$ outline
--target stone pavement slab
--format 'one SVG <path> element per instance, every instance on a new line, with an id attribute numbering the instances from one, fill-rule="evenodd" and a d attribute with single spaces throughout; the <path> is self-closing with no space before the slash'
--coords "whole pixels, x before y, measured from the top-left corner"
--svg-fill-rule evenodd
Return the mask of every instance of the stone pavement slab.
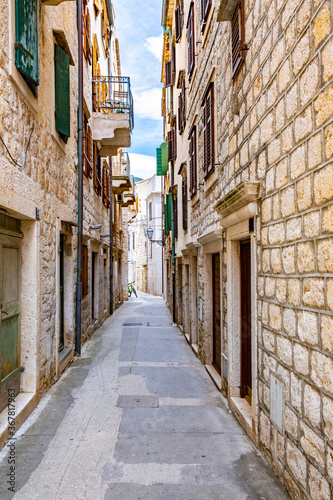
<path id="1" fill-rule="evenodd" d="M 8 466 L 6 452 L 2 452 L 0 458 L 0 500 L 139 500 L 143 499 L 192 500 L 283 500 L 289 498 L 226 405 L 225 401 L 188 345 L 179 329 L 172 325 L 172 319 L 162 299 L 140 293 L 138 299 L 133 297 L 108 319 L 85 347 L 81 358 L 77 359 L 48 393 L 18 433 L 16 444 L 16 495 L 8 491 L 6 481 Z"/>

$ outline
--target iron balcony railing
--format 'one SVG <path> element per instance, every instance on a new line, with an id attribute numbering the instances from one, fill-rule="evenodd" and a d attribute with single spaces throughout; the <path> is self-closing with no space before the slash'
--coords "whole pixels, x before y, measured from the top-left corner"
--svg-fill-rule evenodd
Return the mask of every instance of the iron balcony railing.
<path id="1" fill-rule="evenodd" d="M 106 113 L 124 113 L 129 114 L 130 122 L 130 130 L 132 131 L 134 127 L 134 119 L 133 98 L 131 90 L 130 79 L 129 77 L 112 76 L 101 76 L 93 76 L 93 107 L 94 111 Z"/>

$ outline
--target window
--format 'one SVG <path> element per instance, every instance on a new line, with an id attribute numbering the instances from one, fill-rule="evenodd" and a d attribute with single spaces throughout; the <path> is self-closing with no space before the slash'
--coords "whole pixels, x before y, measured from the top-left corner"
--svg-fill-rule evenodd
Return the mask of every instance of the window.
<path id="1" fill-rule="evenodd" d="M 107 160 L 104 160 L 103 165 L 103 203 L 106 208 L 110 208 L 110 186 L 109 167 L 106 161 Z"/>
<path id="2" fill-rule="evenodd" d="M 94 140 L 93 145 L 94 169 L 94 189 L 98 196 L 101 196 L 102 192 L 102 183 L 101 162 L 101 158 L 98 151 L 97 143 Z"/>
<path id="3" fill-rule="evenodd" d="M 204 31 L 207 20 L 211 7 L 211 0 L 201 0 L 201 30 Z"/>
<path id="4" fill-rule="evenodd" d="M 88 248 L 85 244 L 84 246 L 83 244 L 82 249 L 82 297 L 84 297 L 89 294 L 88 293 Z"/>
<path id="5" fill-rule="evenodd" d="M 108 56 L 109 51 L 108 42 L 108 29 L 109 25 L 108 18 L 106 10 L 106 7 L 105 0 L 102 0 L 103 4 L 103 9 L 101 15 L 101 28 L 103 43 L 104 48 L 106 56 Z"/>
<path id="6" fill-rule="evenodd" d="M 35 93 L 37 87 L 39 83 L 39 53 L 38 55 L 39 39 L 38 8 L 39 3 L 38 0 L 15 0 L 15 13 L 16 21 L 15 44 L 15 65 L 22 75 L 31 90 Z"/>
<path id="7" fill-rule="evenodd" d="M 184 176 L 182 180 L 182 218 L 183 230 L 187 230 L 188 224 L 188 215 L 187 196 L 187 176 Z"/>
<path id="8" fill-rule="evenodd" d="M 92 178 L 93 166 L 93 152 L 92 133 L 91 129 L 88 123 L 88 119 L 85 113 L 84 115 L 83 136 L 83 168 L 84 174 L 88 177 Z"/>
<path id="9" fill-rule="evenodd" d="M 190 193 L 191 197 L 195 195 L 197 190 L 197 165 L 196 142 L 196 127 L 194 126 L 191 131 L 189 138 L 189 162 L 190 184 Z"/>
<path id="10" fill-rule="evenodd" d="M 235 9 L 231 22 L 231 40 L 232 62 L 232 77 L 235 78 L 239 71 L 241 66 L 244 61 L 247 48 L 245 44 L 244 15 L 243 1 L 239 0 Z"/>
<path id="11" fill-rule="evenodd" d="M 89 63 L 91 63 L 92 53 L 91 32 L 91 23 L 89 10 L 87 5 L 85 5 L 84 10 L 84 54 Z M 84 0 L 84 4 L 86 4 L 86 0 Z"/>
<path id="12" fill-rule="evenodd" d="M 148 207 L 148 216 L 149 220 L 152 220 L 153 216 L 152 215 L 152 202 L 149 202 Z"/>
<path id="13" fill-rule="evenodd" d="M 67 53 L 55 43 L 54 47 L 55 71 L 55 127 L 62 139 L 66 142 L 70 134 L 70 78 L 69 71 L 70 59 Z"/>
<path id="14" fill-rule="evenodd" d="M 185 76 L 183 73 L 182 82 L 182 89 L 178 99 L 178 126 L 179 132 L 181 135 L 186 126 L 186 91 L 185 80 Z"/>
<path id="15" fill-rule="evenodd" d="M 204 150 L 204 160 L 203 167 L 205 178 L 214 170 L 214 122 L 213 118 L 214 114 L 214 106 L 213 83 L 211 83 L 207 91 L 202 104 L 203 106 L 203 128 Z"/>
<path id="16" fill-rule="evenodd" d="M 194 69 L 195 63 L 195 39 L 194 32 L 195 34 L 194 15 L 194 4 L 192 1 L 190 8 L 187 25 L 187 32 L 188 60 L 188 78 L 190 79 Z"/>

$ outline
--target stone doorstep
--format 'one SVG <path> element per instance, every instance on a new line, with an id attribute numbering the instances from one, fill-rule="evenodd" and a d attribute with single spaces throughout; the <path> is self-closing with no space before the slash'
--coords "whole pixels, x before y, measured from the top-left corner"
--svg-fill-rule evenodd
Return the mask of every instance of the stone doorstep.
<path id="1" fill-rule="evenodd" d="M 255 432 L 253 428 L 252 421 L 252 411 L 253 407 L 243 398 L 239 397 L 229 397 L 228 400 L 229 406 L 232 411 L 243 428 L 250 438 L 255 445 L 256 443 L 256 437 Z"/>
<path id="2" fill-rule="evenodd" d="M 38 402 L 38 398 L 37 393 L 19 393 L 15 400 L 15 426 L 16 432 L 30 414 L 36 407 Z M 8 438 L 8 411 L 6 407 L 0 414 L 0 450 L 4 447 Z"/>
<path id="3" fill-rule="evenodd" d="M 205 365 L 205 368 L 207 372 L 215 384 L 219 391 L 221 391 L 222 384 L 222 380 L 220 375 L 213 366 L 214 365 Z"/>

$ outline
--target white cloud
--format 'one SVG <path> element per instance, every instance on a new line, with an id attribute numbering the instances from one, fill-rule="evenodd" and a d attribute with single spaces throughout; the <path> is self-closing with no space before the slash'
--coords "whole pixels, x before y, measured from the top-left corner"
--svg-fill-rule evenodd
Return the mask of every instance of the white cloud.
<path id="1" fill-rule="evenodd" d="M 146 118 L 157 120 L 161 120 L 161 101 L 162 93 L 160 88 L 154 88 L 152 89 L 138 92 L 134 91 L 133 93 L 134 103 L 134 111 L 135 115 Z"/>
<path id="2" fill-rule="evenodd" d="M 156 173 L 156 158 L 153 156 L 151 156 L 129 152 L 131 167 L 131 175 L 142 178 L 142 179 L 146 179 L 150 177 Z"/>
<path id="3" fill-rule="evenodd" d="M 162 59 L 163 39 L 163 34 L 162 34 L 158 36 L 152 36 L 147 38 L 145 44 L 145 46 L 161 63 Z"/>

